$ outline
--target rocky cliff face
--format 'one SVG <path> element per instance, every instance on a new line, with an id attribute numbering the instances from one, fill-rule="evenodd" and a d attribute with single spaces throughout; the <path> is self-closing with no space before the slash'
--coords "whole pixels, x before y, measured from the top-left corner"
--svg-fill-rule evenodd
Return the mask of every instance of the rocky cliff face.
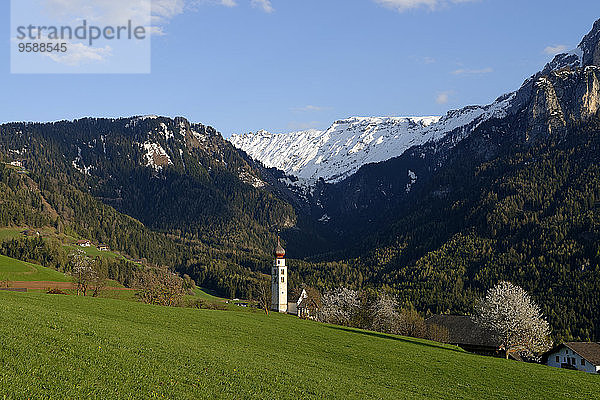
<path id="1" fill-rule="evenodd" d="M 583 53 L 582 58 L 582 66 L 584 67 L 593 65 L 600 66 L 600 19 L 595 22 L 595 23 L 592 29 L 583 39 L 579 46 Z"/>

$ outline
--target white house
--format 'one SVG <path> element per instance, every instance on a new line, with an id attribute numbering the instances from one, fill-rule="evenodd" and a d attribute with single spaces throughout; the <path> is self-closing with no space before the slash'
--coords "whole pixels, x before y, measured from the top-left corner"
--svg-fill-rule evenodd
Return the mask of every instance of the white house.
<path id="1" fill-rule="evenodd" d="M 90 247 L 91 245 L 91 241 L 87 240 L 83 239 L 85 240 L 81 240 L 77 241 L 77 245 L 81 247 Z"/>
<path id="2" fill-rule="evenodd" d="M 288 312 L 289 314 L 298 315 L 298 307 L 301 305 L 302 301 L 308 297 L 308 295 L 305 289 L 302 289 L 302 290 L 298 296 L 290 298 L 288 302 Z"/>
<path id="3" fill-rule="evenodd" d="M 559 368 L 574 369 L 591 373 L 600 373 L 600 343 L 590 342 L 566 342 L 545 353 L 543 360 L 546 365 Z"/>

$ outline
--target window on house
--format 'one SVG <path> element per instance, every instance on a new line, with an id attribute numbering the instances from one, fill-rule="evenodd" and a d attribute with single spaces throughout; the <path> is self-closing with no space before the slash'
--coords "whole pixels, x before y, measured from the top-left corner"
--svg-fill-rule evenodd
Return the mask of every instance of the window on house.
<path id="1" fill-rule="evenodd" d="M 281 282 L 284 283 L 284 279 L 286 278 L 282 277 L 281 278 Z"/>
<path id="2" fill-rule="evenodd" d="M 281 274 L 284 275 L 285 273 L 285 269 L 281 269 Z"/>
<path id="3" fill-rule="evenodd" d="M 559 363 L 560 361 L 560 356 L 556 356 L 556 362 Z"/>
<path id="4" fill-rule="evenodd" d="M 587 365 L 585 363 L 585 361 L 582 357 L 581 361 L 581 365 L 583 366 Z"/>

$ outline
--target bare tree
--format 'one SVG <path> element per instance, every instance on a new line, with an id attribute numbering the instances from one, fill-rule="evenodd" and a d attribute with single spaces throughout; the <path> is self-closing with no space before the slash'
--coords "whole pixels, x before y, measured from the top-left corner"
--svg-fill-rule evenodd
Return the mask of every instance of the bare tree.
<path id="1" fill-rule="evenodd" d="M 551 346 L 549 324 L 544 318 L 538 305 L 534 303 L 525 290 L 520 287 L 504 280 L 488 291 L 484 298 L 477 303 L 476 308 L 475 322 L 481 326 L 492 331 L 500 342 L 507 359 L 511 351 L 530 356 L 545 351 Z"/>
<path id="2" fill-rule="evenodd" d="M 345 288 L 336 289 L 326 292 L 322 297 L 322 308 L 319 310 L 318 317 L 319 321 L 340 325 L 349 325 L 359 309 L 360 303 L 359 293 L 357 291 Z"/>
<path id="3" fill-rule="evenodd" d="M 270 277 L 266 279 L 261 279 L 258 283 L 258 300 L 261 310 L 262 308 L 265 312 L 268 316 L 271 304 L 271 282 Z"/>
<path id="4" fill-rule="evenodd" d="M 137 272 L 134 278 L 134 287 L 140 290 L 137 295 L 140 300 L 145 303 L 167 306 L 175 306 L 180 303 L 185 293 L 183 285 L 184 280 L 164 266 L 163 268 L 148 268 Z"/>
<path id="5" fill-rule="evenodd" d="M 105 273 L 98 268 L 97 269 L 97 264 L 94 264 L 95 275 L 90 283 L 90 287 L 92 291 L 92 297 L 98 297 L 103 290 L 107 287 L 107 283 L 108 279 Z"/>
<path id="6" fill-rule="evenodd" d="M 94 268 L 93 269 L 94 260 L 88 257 L 84 251 L 79 250 L 70 254 L 72 267 L 71 274 L 77 290 L 77 295 L 83 294 L 85 296 L 92 282 L 97 279 L 97 274 Z"/>
<path id="7" fill-rule="evenodd" d="M 411 308 L 403 308 L 398 314 L 398 321 L 397 334 L 405 336 L 420 338 L 427 338 L 427 328 L 424 319 L 414 308 L 410 307 Z"/>

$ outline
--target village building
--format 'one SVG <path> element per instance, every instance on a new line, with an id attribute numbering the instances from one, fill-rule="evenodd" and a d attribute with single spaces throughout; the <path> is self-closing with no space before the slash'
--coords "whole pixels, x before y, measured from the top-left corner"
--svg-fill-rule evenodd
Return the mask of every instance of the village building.
<path id="1" fill-rule="evenodd" d="M 303 319 L 315 319 L 319 308 L 320 302 L 319 295 L 312 289 L 302 288 L 302 289 L 291 294 L 288 303 L 288 313 L 295 315 Z"/>
<path id="2" fill-rule="evenodd" d="M 288 300 L 288 312 L 289 314 L 298 315 L 298 308 L 304 299 L 308 297 L 308 295 L 305 289 L 303 289 L 297 293 L 290 293 L 290 297 Z"/>
<path id="3" fill-rule="evenodd" d="M 448 332 L 448 339 L 446 343 L 458 346 L 464 350 L 473 353 L 481 355 L 499 357 L 504 357 L 505 353 L 501 348 L 501 344 L 494 336 L 492 332 L 482 328 L 473 321 L 471 317 L 467 316 L 449 315 L 434 315 L 424 320 L 428 326 L 435 325 L 445 328 Z M 523 361 L 518 353 L 510 353 L 509 357 L 516 360 Z"/>
<path id="4" fill-rule="evenodd" d="M 99 244 L 97 248 L 100 251 L 109 251 L 109 247 L 107 245 L 103 244 Z"/>
<path id="5" fill-rule="evenodd" d="M 82 247 L 90 247 L 91 245 L 91 241 L 83 239 L 84 240 L 79 240 L 75 243 L 79 246 Z"/>
<path id="6" fill-rule="evenodd" d="M 543 363 L 552 367 L 576 370 L 592 373 L 600 373 L 600 343 L 592 342 L 565 342 L 545 353 L 542 359 Z"/>

